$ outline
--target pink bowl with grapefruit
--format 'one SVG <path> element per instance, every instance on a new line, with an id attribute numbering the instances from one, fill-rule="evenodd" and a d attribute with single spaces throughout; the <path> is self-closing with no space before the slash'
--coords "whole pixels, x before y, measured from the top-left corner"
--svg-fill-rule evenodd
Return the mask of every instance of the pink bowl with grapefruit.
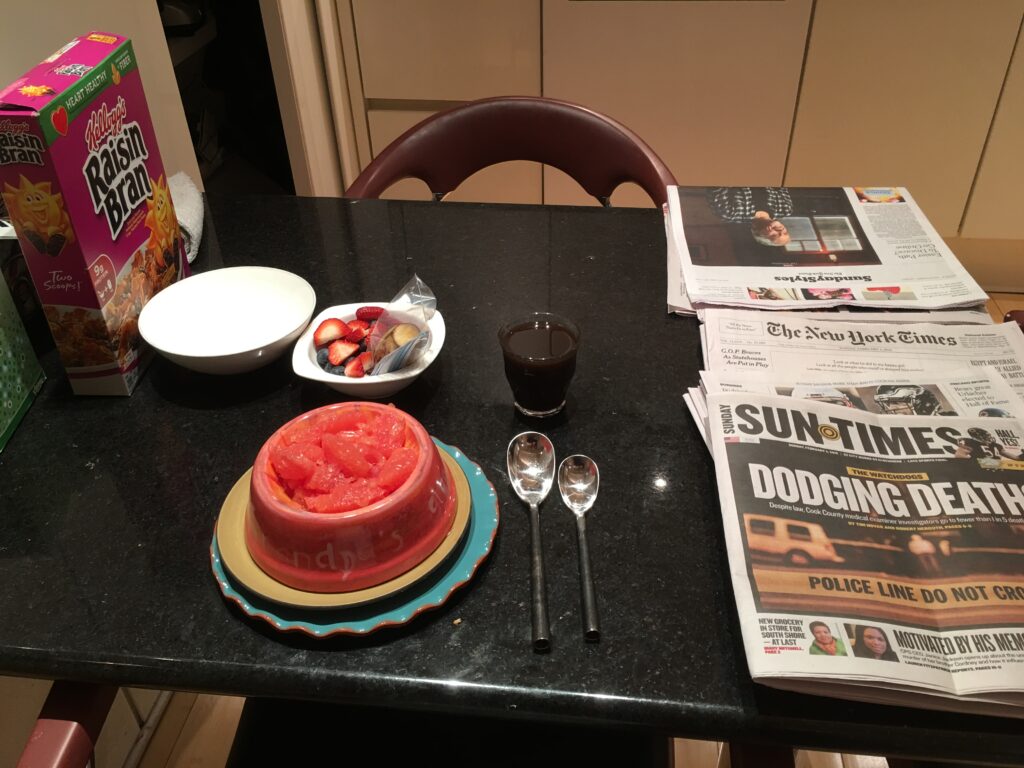
<path id="1" fill-rule="evenodd" d="M 435 550 L 452 527 L 457 503 L 454 482 L 433 441 L 418 421 L 394 407 L 368 402 L 350 402 L 326 406 L 303 414 L 278 429 L 261 448 L 254 463 L 249 506 L 245 523 L 246 546 L 258 566 L 274 579 L 293 588 L 313 592 L 348 592 L 383 584 L 416 566 Z"/>

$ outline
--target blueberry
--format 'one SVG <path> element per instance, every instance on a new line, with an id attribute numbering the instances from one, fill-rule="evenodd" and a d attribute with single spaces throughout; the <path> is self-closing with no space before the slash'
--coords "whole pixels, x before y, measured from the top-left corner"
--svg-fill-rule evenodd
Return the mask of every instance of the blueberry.
<path id="1" fill-rule="evenodd" d="M 328 361 L 328 352 L 326 348 L 317 351 L 316 356 L 316 360 L 318 365 L 326 370 L 329 364 Z"/>
<path id="2" fill-rule="evenodd" d="M 335 366 L 329 365 L 324 369 L 331 373 L 338 375 L 344 375 L 345 367 L 344 365 L 339 365 Z"/>

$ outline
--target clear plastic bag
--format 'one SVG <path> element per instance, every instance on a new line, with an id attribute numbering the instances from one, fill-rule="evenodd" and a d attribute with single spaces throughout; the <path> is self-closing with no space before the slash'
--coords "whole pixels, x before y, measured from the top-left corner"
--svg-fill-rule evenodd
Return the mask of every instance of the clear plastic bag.
<path id="1" fill-rule="evenodd" d="M 415 274 L 395 297 L 377 320 L 367 341 L 367 348 L 373 355 L 375 362 L 371 371 L 366 371 L 369 376 L 397 371 L 414 363 L 421 353 L 429 347 L 430 341 L 429 321 L 433 316 L 436 309 L 436 298 L 431 289 Z M 413 337 L 409 326 L 415 326 L 420 332 Z"/>

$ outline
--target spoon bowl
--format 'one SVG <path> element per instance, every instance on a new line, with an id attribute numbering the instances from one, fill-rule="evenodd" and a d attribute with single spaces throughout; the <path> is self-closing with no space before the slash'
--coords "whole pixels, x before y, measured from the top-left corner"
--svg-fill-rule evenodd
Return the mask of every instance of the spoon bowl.
<path id="1" fill-rule="evenodd" d="M 507 469 L 511 484 L 518 497 L 530 506 L 531 554 L 532 630 L 533 649 L 538 652 L 548 652 L 551 646 L 550 631 L 546 601 L 546 591 L 539 514 L 539 505 L 547 496 L 554 482 L 556 458 L 553 445 L 545 435 L 537 432 L 523 432 L 512 439 L 507 450 Z"/>
<path id="2" fill-rule="evenodd" d="M 563 460 L 558 469 L 558 485 L 564 503 L 578 517 L 583 516 L 593 505 L 597 497 L 600 481 L 599 471 L 595 462 L 588 457 L 581 455 L 574 455 Z"/>
<path id="3" fill-rule="evenodd" d="M 529 504 L 538 504 L 546 498 L 553 484 L 555 473 L 555 453 L 551 441 L 543 434 L 536 432 L 524 432 L 513 438 L 508 447 L 507 456 L 507 467 L 510 480 L 514 490 L 519 498 Z"/>

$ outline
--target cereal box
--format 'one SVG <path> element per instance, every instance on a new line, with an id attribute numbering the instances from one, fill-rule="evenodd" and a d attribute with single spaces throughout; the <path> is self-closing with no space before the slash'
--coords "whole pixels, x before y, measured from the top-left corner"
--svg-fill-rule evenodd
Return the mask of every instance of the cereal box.
<path id="1" fill-rule="evenodd" d="M 130 395 L 149 357 L 138 331 L 137 316 L 150 296 L 185 275 L 184 250 L 131 42 L 119 35 L 94 32 L 73 40 L 0 92 L 0 189 L 74 392 L 78 394 Z"/>

